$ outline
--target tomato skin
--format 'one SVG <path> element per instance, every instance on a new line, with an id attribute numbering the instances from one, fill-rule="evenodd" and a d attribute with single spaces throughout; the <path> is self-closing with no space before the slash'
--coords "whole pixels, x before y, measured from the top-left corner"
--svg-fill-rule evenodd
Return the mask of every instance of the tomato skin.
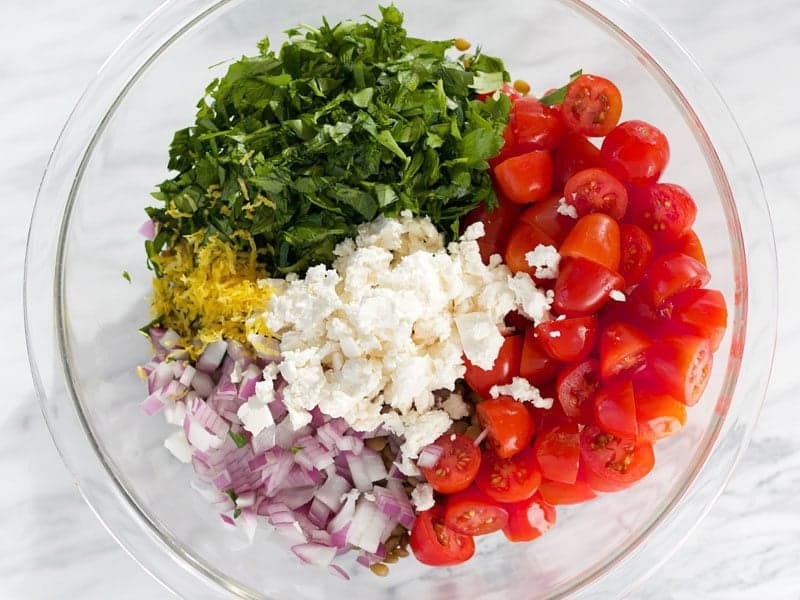
<path id="1" fill-rule="evenodd" d="M 484 263 L 488 264 L 489 258 L 492 254 L 504 255 L 507 238 L 517 222 L 520 211 L 519 205 L 510 202 L 501 196 L 498 204 L 493 210 L 489 210 L 483 202 L 465 217 L 462 228 L 462 233 L 470 225 L 476 222 L 483 222 L 485 235 L 477 240 Z"/>
<path id="2" fill-rule="evenodd" d="M 540 346 L 547 354 L 555 360 L 563 362 L 573 362 L 580 361 L 588 357 L 593 350 L 598 337 L 598 324 L 595 316 L 571 318 L 540 323 L 535 329 Z"/>
<path id="3" fill-rule="evenodd" d="M 579 470 L 577 478 L 574 484 L 570 484 L 543 479 L 538 492 L 545 502 L 555 505 L 570 505 L 582 503 L 596 498 L 597 494 L 589 485 L 586 480 L 585 470 L 582 466 Z"/>
<path id="4" fill-rule="evenodd" d="M 643 287 L 649 294 L 649 298 L 653 307 L 659 308 L 673 296 L 685 290 L 704 287 L 710 280 L 711 276 L 707 268 L 693 258 L 676 252 L 672 252 L 656 258 L 649 267 L 643 279 Z"/>
<path id="5" fill-rule="evenodd" d="M 506 337 L 495 361 L 493 369 L 488 371 L 474 365 L 465 357 L 466 372 L 464 377 L 469 387 L 482 397 L 488 397 L 491 388 L 495 385 L 504 385 L 511 382 L 512 378 L 519 375 L 523 341 L 523 335 L 512 335 Z"/>
<path id="6" fill-rule="evenodd" d="M 616 178 L 606 170 L 598 168 L 591 168 L 575 173 L 566 183 L 564 189 L 564 197 L 567 204 L 574 206 L 579 217 L 593 213 L 602 212 L 619 221 L 625 214 L 628 206 L 628 192 L 624 185 Z"/>
<path id="7" fill-rule="evenodd" d="M 652 242 L 647 234 L 639 226 L 623 222 L 620 226 L 620 239 L 621 255 L 619 271 L 625 281 L 626 289 L 629 289 L 640 281 L 653 257 L 654 251 Z"/>
<path id="8" fill-rule="evenodd" d="M 520 367 L 520 375 L 525 378 L 533 385 L 538 387 L 554 379 L 558 371 L 559 364 L 543 350 L 535 334 L 535 329 L 531 324 L 526 330 L 522 352 Z"/>
<path id="9" fill-rule="evenodd" d="M 410 535 L 410 545 L 415 557 L 422 563 L 431 566 L 447 566 L 463 563 L 473 556 L 475 551 L 475 544 L 471 536 L 458 534 L 444 524 L 444 514 L 441 507 L 437 506 L 433 508 L 418 514 Z"/>
<path id="10" fill-rule="evenodd" d="M 616 220 L 603 213 L 592 213 L 580 218 L 564 240 L 559 249 L 561 257 L 582 257 L 600 264 L 613 271 L 618 271 L 620 264 L 620 251 L 621 245 L 620 228 Z"/>
<path id="11" fill-rule="evenodd" d="M 508 396 L 498 396 L 500 397 L 486 400 L 477 404 L 476 410 L 479 421 L 488 431 L 488 436 L 497 455 L 502 458 L 509 458 L 529 445 L 535 431 L 535 425 L 533 419 L 523 404 Z"/>
<path id="12" fill-rule="evenodd" d="M 719 347 L 726 331 L 728 314 L 723 294 L 719 290 L 699 289 L 688 289 L 673 295 L 659 311 L 667 317 L 663 324 L 662 330 L 666 333 L 673 334 L 686 334 L 702 337 L 709 340 L 712 351 L 716 351 Z"/>
<path id="13" fill-rule="evenodd" d="M 595 359 L 589 359 L 565 368 L 558 376 L 556 387 L 556 396 L 565 414 L 572 419 L 580 419 L 591 412 L 592 401 L 600 385 L 600 371 L 599 362 Z M 591 420 L 583 418 L 584 423 Z"/>
<path id="14" fill-rule="evenodd" d="M 543 478 L 548 480 L 570 484 L 574 484 L 577 480 L 580 458 L 580 435 L 577 423 L 569 423 L 549 428 L 538 433 L 534 444 L 534 450 Z"/>
<path id="15" fill-rule="evenodd" d="M 495 178 L 501 190 L 510 201 L 522 204 L 533 202 L 545 198 L 552 188 L 553 164 L 551 155 L 548 151 L 536 150 L 506 159 L 494 169 Z"/>
<path id="16" fill-rule="evenodd" d="M 445 433 L 434 442 L 444 450 L 437 464 L 432 467 L 420 467 L 426 479 L 437 492 L 448 494 L 460 491 L 467 488 L 475 478 L 479 470 L 481 459 L 481 452 L 474 444 L 472 439 L 465 435 Z"/>
<path id="17" fill-rule="evenodd" d="M 708 381 L 711 370 L 713 358 L 709 340 L 699 337 L 682 335 L 662 338 L 653 345 L 647 355 L 646 368 L 637 374 L 637 380 L 646 391 L 663 393 L 688 406 L 692 406 L 697 403 Z"/>
<path id="18" fill-rule="evenodd" d="M 639 441 L 655 442 L 677 433 L 684 426 L 686 419 L 686 407 L 666 394 L 649 393 L 636 389 L 636 415 Z"/>
<path id="19" fill-rule="evenodd" d="M 678 185 L 663 183 L 657 183 L 641 188 L 632 188 L 628 198 L 628 207 L 625 217 L 626 222 L 638 225 L 650 236 L 657 247 L 668 248 L 692 227 L 696 217 L 697 210 L 695 202 L 686 190 Z"/>
<path id="20" fill-rule="evenodd" d="M 552 150 L 559 144 L 564 133 L 564 125 L 559 111 L 551 107 L 543 105 L 535 97 L 524 97 L 515 102 L 510 113 L 509 122 L 516 146 L 523 152 L 534 150 Z"/>
<path id="21" fill-rule="evenodd" d="M 622 110 L 622 99 L 618 88 L 610 81 L 604 78 L 587 74 L 578 77 L 568 85 L 566 96 L 562 106 L 562 113 L 566 126 L 575 133 L 595 137 L 604 136 L 610 133 L 618 123 Z"/>
<path id="22" fill-rule="evenodd" d="M 537 494 L 524 501 L 505 505 L 509 516 L 507 525 L 503 528 L 503 532 L 508 540 L 512 542 L 523 542 L 532 541 L 548 531 L 556 523 L 556 511 L 554 507 L 546 502 Z"/>
<path id="23" fill-rule="evenodd" d="M 610 380 L 625 371 L 636 369 L 644 364 L 646 351 L 651 345 L 651 340 L 646 334 L 630 324 L 618 322 L 607 325 L 600 337 L 600 367 L 601 377 L 605 380 Z"/>
<path id="24" fill-rule="evenodd" d="M 691 257 L 707 267 L 707 261 L 702 244 L 694 230 L 690 229 L 680 237 L 674 245 L 668 249 L 676 251 Z"/>
<path id="25" fill-rule="evenodd" d="M 499 458 L 492 450 L 484 451 L 479 472 L 475 482 L 479 489 L 498 502 L 511 503 L 522 501 L 531 497 L 536 491 L 541 481 L 541 474 L 532 448 L 529 447 L 509 458 Z"/>
<path id="26" fill-rule="evenodd" d="M 629 380 L 623 380 L 599 389 L 594 399 L 595 417 L 597 425 L 604 431 L 620 438 L 631 439 L 637 439 L 637 427 L 636 408 L 633 383 Z"/>
<path id="27" fill-rule="evenodd" d="M 572 228 L 576 221 L 571 217 L 563 215 L 557 212 L 561 197 L 560 195 L 552 194 L 547 198 L 535 203 L 529 207 L 519 216 L 519 220 L 535 227 L 551 239 L 556 245 L 560 245 Z"/>
<path id="28" fill-rule="evenodd" d="M 594 491 L 615 492 L 628 487 L 645 476 L 653 469 L 655 459 L 651 443 L 637 443 L 631 439 L 619 438 L 602 431 L 596 424 L 585 428 L 581 433 L 581 459 L 585 469 L 587 482 Z"/>
<path id="29" fill-rule="evenodd" d="M 608 300 L 611 291 L 624 289 L 624 281 L 619 274 L 595 262 L 582 258 L 572 258 L 563 262 L 554 290 L 554 297 L 553 308 L 558 312 L 567 316 L 586 316 L 597 312 Z"/>
<path id="30" fill-rule="evenodd" d="M 580 171 L 601 166 L 600 150 L 584 136 L 568 132 L 554 152 L 554 190 L 563 190 L 566 183 L 572 176 Z"/>
<path id="31" fill-rule="evenodd" d="M 521 221 L 512 231 L 508 240 L 504 256 L 504 261 L 509 268 L 513 273 L 520 272 L 525 272 L 534 277 L 536 269 L 528 264 L 525 255 L 529 252 L 533 251 L 538 245 L 551 246 L 555 247 L 555 242 L 535 226 L 529 224 Z"/>
<path id="32" fill-rule="evenodd" d="M 445 525 L 457 533 L 470 536 L 485 535 L 502 529 L 506 526 L 509 516 L 505 508 L 472 485 L 467 489 L 447 497 L 444 515 Z"/>
<path id="33" fill-rule="evenodd" d="M 605 137 L 601 149 L 601 157 L 604 165 L 610 172 L 623 181 L 636 185 L 644 185 L 654 182 L 658 179 L 668 163 L 670 155 L 668 140 L 659 129 L 643 121 L 634 120 L 621 123 Z"/>

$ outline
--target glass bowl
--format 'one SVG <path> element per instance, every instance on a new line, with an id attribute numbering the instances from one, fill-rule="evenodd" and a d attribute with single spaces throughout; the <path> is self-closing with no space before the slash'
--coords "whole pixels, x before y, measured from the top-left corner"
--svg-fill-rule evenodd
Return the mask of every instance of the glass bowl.
<path id="1" fill-rule="evenodd" d="M 481 1 L 397 0 L 413 35 L 437 38 L 466 37 L 505 59 L 512 74 L 530 81 L 537 92 L 560 83 L 577 68 L 603 74 L 617 82 L 625 98 L 624 118 L 640 118 L 656 124 L 669 135 L 673 157 L 665 178 L 689 188 L 699 204 L 698 232 L 706 247 L 714 286 L 722 290 L 730 307 L 730 325 L 702 403 L 693 409 L 684 432 L 658 445 L 656 470 L 637 487 L 559 512 L 559 525 L 535 543 L 512 545 L 495 535 L 478 541 L 478 556 L 463 566 L 430 570 L 409 559 L 392 566 L 390 577 L 377 578 L 364 568 L 351 567 L 350 583 L 298 563 L 277 536 L 262 527 L 250 548 L 239 533 L 224 531 L 215 512 L 191 489 L 192 470 L 174 460 L 161 445 L 168 426 L 143 414 L 138 406 L 145 393 L 133 367 L 147 359 L 148 346 L 136 329 L 148 319 L 149 278 L 138 228 L 154 184 L 165 178 L 167 150 L 173 131 L 190 123 L 201 91 L 225 66 L 210 66 L 255 50 L 255 42 L 267 34 L 277 44 L 289 26 L 377 13 L 375 3 L 363 1 L 172 0 L 153 13 L 111 57 L 81 99 L 56 145 L 38 195 L 28 242 L 25 289 L 26 323 L 31 366 L 43 411 L 60 452 L 90 506 L 112 534 L 142 566 L 177 594 L 189 598 L 456 598 L 551 597 L 570 594 L 602 598 L 621 595 L 642 580 L 676 548 L 720 494 L 753 429 L 769 378 L 776 327 L 776 265 L 771 225 L 759 177 L 740 132 L 721 98 L 685 51 L 649 17 L 622 0 L 507 0 L 488 7 Z M 131 273 L 131 284 L 122 278 L 123 269 Z"/>

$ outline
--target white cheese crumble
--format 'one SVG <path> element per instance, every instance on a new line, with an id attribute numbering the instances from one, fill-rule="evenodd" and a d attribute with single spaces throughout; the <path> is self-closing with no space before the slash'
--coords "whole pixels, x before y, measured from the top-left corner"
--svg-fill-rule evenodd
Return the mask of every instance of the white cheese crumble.
<path id="1" fill-rule="evenodd" d="M 263 380 L 256 383 L 255 388 L 255 394 L 239 407 L 237 414 L 244 428 L 255 436 L 274 424 L 274 420 L 268 404 L 274 400 L 274 381 L 278 374 L 278 364 L 270 363 L 263 369 Z"/>
<path id="2" fill-rule="evenodd" d="M 626 295 L 622 292 L 618 290 L 612 290 L 609 294 L 610 299 L 619 302 L 625 302 L 626 300 Z"/>
<path id="3" fill-rule="evenodd" d="M 559 272 L 560 255 L 554 246 L 538 244 L 534 250 L 525 254 L 525 259 L 528 265 L 535 268 L 535 276 L 540 279 L 557 279 Z"/>
<path id="4" fill-rule="evenodd" d="M 556 330 L 554 331 L 549 332 L 549 337 L 553 338 L 557 338 L 561 337 L 561 332 Z"/>
<path id="5" fill-rule="evenodd" d="M 457 393 L 451 393 L 445 401 L 441 404 L 441 408 L 449 415 L 452 420 L 458 420 L 470 415 L 471 411 L 469 405 L 464 401 L 462 396 Z"/>
<path id="6" fill-rule="evenodd" d="M 435 503 L 432 486 L 427 483 L 420 483 L 411 491 L 411 499 L 417 511 L 420 512 L 427 510 L 433 507 Z"/>
<path id="7" fill-rule="evenodd" d="M 578 216 L 577 211 L 574 205 L 567 203 L 565 198 L 560 198 L 556 213 L 570 217 L 577 220 Z"/>
<path id="8" fill-rule="evenodd" d="M 539 389 L 529 383 L 528 380 L 522 377 L 514 377 L 510 383 L 502 386 L 495 385 L 490 390 L 490 394 L 492 398 L 496 398 L 502 395 L 510 396 L 516 400 L 522 402 L 531 402 L 535 407 L 545 409 L 551 409 L 553 402 L 553 398 L 543 398 Z"/>

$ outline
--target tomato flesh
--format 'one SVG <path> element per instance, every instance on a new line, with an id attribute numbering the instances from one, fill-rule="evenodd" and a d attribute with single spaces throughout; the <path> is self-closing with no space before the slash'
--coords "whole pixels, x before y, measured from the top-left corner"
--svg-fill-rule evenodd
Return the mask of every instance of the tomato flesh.
<path id="1" fill-rule="evenodd" d="M 569 505 L 582 503 L 590 500 L 596 498 L 596 493 L 589 485 L 586 479 L 585 468 L 580 467 L 578 473 L 576 481 L 572 484 L 542 479 L 538 493 L 547 503 L 554 505 Z"/>
<path id="2" fill-rule="evenodd" d="M 437 492 L 448 494 L 460 491 L 467 488 L 475 478 L 479 470 L 481 459 L 481 452 L 474 444 L 472 439 L 465 435 L 455 433 L 451 434 L 446 433 L 439 437 L 435 444 L 444 450 L 434 467 L 423 467 L 421 470 L 426 479 Z"/>
<path id="3" fill-rule="evenodd" d="M 657 245 L 666 248 L 678 241 L 683 234 L 690 230 L 695 220 L 697 209 L 694 201 L 685 189 L 673 184 L 657 183 L 641 188 L 634 188 L 628 197 L 628 209 L 625 215 L 625 220 L 641 227 Z"/>
<path id="4" fill-rule="evenodd" d="M 489 210 L 483 203 L 467 215 L 464 219 L 462 231 L 472 224 L 478 222 L 483 222 L 485 234 L 477 240 L 484 263 L 488 264 L 490 256 L 494 254 L 503 255 L 509 234 L 516 224 L 520 209 L 519 205 L 512 203 L 501 197 L 498 204 L 493 210 Z"/>
<path id="5" fill-rule="evenodd" d="M 537 150 L 506 159 L 495 168 L 494 172 L 497 183 L 506 197 L 513 202 L 524 204 L 540 200 L 546 197 L 552 188 L 553 166 L 551 154 L 547 151 L 541 151 Z"/>
<path id="6" fill-rule="evenodd" d="M 603 213 L 592 213 L 580 218 L 566 237 L 559 249 L 559 253 L 563 258 L 570 257 L 582 257 L 600 264 L 613 271 L 618 271 L 620 264 L 620 251 L 621 247 L 620 228 L 616 220 Z"/>
<path id="7" fill-rule="evenodd" d="M 617 87 L 607 79 L 593 75 L 586 74 L 578 77 L 569 84 L 562 109 L 563 118 L 567 127 L 575 133 L 590 136 L 604 136 L 610 133 L 618 123 L 622 110 L 622 102 L 621 95 Z"/>
<path id="8" fill-rule="evenodd" d="M 482 492 L 474 485 L 462 491 L 447 497 L 445 508 L 445 525 L 457 533 L 473 536 L 489 534 L 505 527 L 509 516 L 505 508 Z"/>
<path id="9" fill-rule="evenodd" d="M 547 198 L 535 203 L 528 208 L 519 216 L 519 220 L 535 227 L 543 233 L 557 245 L 560 245 L 575 224 L 575 219 L 569 216 L 563 215 L 558 212 L 561 196 L 552 194 Z"/>
<path id="10" fill-rule="evenodd" d="M 600 337 L 600 369 L 602 378 L 608 380 L 625 371 L 636 369 L 642 366 L 645 361 L 645 353 L 651 345 L 651 341 L 647 335 L 632 325 L 618 322 L 607 326 Z"/>
<path id="11" fill-rule="evenodd" d="M 620 262 L 619 273 L 624 279 L 627 290 L 639 283 L 654 255 L 653 245 L 648 235 L 637 225 L 623 223 L 620 227 Z"/>
<path id="12" fill-rule="evenodd" d="M 638 437 L 640 441 L 654 442 L 672 435 L 678 432 L 686 422 L 686 408 L 684 404 L 678 402 L 668 395 L 655 393 L 646 393 L 636 389 L 636 414 Z"/>
<path id="13" fill-rule="evenodd" d="M 500 502 L 511 503 L 528 499 L 535 493 L 541 480 L 541 474 L 532 448 L 529 447 L 509 458 L 502 458 L 490 450 L 484 451 L 479 472 L 475 482 L 478 488 L 492 498 Z"/>
<path id="14" fill-rule="evenodd" d="M 636 185 L 646 185 L 658 179 L 668 163 L 670 154 L 668 141 L 665 135 L 655 127 L 643 121 L 634 120 L 621 123 L 605 137 L 601 149 L 602 163 L 610 172 L 623 181 Z"/>
<path id="15" fill-rule="evenodd" d="M 559 363 L 543 350 L 536 335 L 535 329 L 532 325 L 526 330 L 520 366 L 520 375 L 525 378 L 533 385 L 539 386 L 553 380 L 556 376 L 558 371 Z"/>
<path id="16" fill-rule="evenodd" d="M 621 219 L 627 210 L 628 202 L 628 194 L 624 185 L 607 171 L 597 168 L 591 168 L 576 173 L 565 183 L 564 196 L 566 203 L 574 206 L 578 215 L 583 216 L 593 213 L 602 212 L 617 220 Z"/>
<path id="17" fill-rule="evenodd" d="M 556 387 L 558 401 L 567 417 L 574 419 L 579 419 L 585 415 L 591 414 L 590 404 L 600 384 L 600 373 L 599 362 L 595 359 L 590 359 L 565 368 L 558 376 Z"/>
<path id="18" fill-rule="evenodd" d="M 523 404 L 508 396 L 500 396 L 479 403 L 476 408 L 477 415 L 480 422 L 487 430 L 492 447 L 497 455 L 502 458 L 507 458 L 527 447 L 534 435 L 535 427 L 533 419 Z"/>
<path id="19" fill-rule="evenodd" d="M 544 351 L 555 360 L 566 362 L 575 362 L 587 358 L 594 348 L 598 335 L 598 327 L 597 318 L 593 316 L 570 318 L 540 323 L 535 329 L 539 343 Z"/>
<path id="20" fill-rule="evenodd" d="M 570 484 L 574 484 L 577 478 L 580 459 L 580 436 L 578 426 L 574 422 L 555 426 L 542 431 L 537 435 L 534 447 L 536 458 L 544 479 Z"/>
<path id="21" fill-rule="evenodd" d="M 472 537 L 455 532 L 444 523 L 444 512 L 439 506 L 433 508 L 418 514 L 410 534 L 410 546 L 414 555 L 421 563 L 432 566 L 447 566 L 463 563 L 473 556 L 475 551 L 475 545 Z"/>
<path id="22" fill-rule="evenodd" d="M 487 398 L 493 385 L 504 385 L 511 382 L 512 378 L 519 375 L 523 341 L 523 335 L 512 335 L 506 337 L 491 370 L 485 370 L 472 364 L 469 360 L 465 358 L 466 371 L 464 377 L 469 387 L 482 397 Z"/>
<path id="23" fill-rule="evenodd" d="M 508 240 L 505 252 L 504 259 L 505 263 L 513 273 L 520 272 L 524 272 L 528 273 L 533 277 L 535 274 L 536 268 L 529 265 L 525 255 L 532 251 L 539 245 L 548 246 L 555 246 L 555 242 L 545 234 L 541 230 L 534 226 L 524 222 L 520 222 L 513 230 Z"/>
<path id="24" fill-rule="evenodd" d="M 691 229 L 680 236 L 670 250 L 676 251 L 691 257 L 707 267 L 707 261 L 703 247 L 695 231 Z"/>
<path id="25" fill-rule="evenodd" d="M 654 260 L 648 269 L 643 282 L 644 288 L 648 291 L 652 306 L 659 309 L 668 299 L 682 291 L 705 286 L 710 280 L 711 276 L 707 268 L 695 259 L 677 252 L 673 252 L 661 256 Z"/>
<path id="26" fill-rule="evenodd" d="M 638 443 L 631 439 L 620 438 L 603 431 L 596 424 L 585 428 L 581 434 L 581 459 L 586 468 L 587 483 L 594 491 L 611 492 L 621 490 L 640 480 L 652 470 L 655 460 L 652 446 L 649 442 Z"/>
<path id="27" fill-rule="evenodd" d="M 508 523 L 503 529 L 503 533 L 510 542 L 523 542 L 532 541 L 548 531 L 556 523 L 556 511 L 554 507 L 546 502 L 537 494 L 524 501 L 505 505 L 508 513 Z"/>
<path id="28" fill-rule="evenodd" d="M 663 329 L 673 334 L 687 334 L 702 337 L 709 340 L 712 351 L 716 351 L 719 347 L 726 331 L 728 317 L 725 299 L 722 293 L 718 290 L 698 289 L 688 289 L 672 296 L 659 311 L 667 317 Z"/>
<path id="29" fill-rule="evenodd" d="M 620 275 L 604 266 L 581 257 L 568 259 L 561 268 L 554 290 L 554 299 L 553 306 L 556 311 L 567 316 L 586 316 L 595 313 L 607 302 L 612 291 L 624 289 L 624 281 Z"/>
<path id="30" fill-rule="evenodd" d="M 638 376 L 647 390 L 668 394 L 676 400 L 688 406 L 696 404 L 705 388 L 709 378 L 712 365 L 712 355 L 710 343 L 706 338 L 682 335 L 663 338 L 653 345 L 647 355 L 646 368 Z"/>
<path id="31" fill-rule="evenodd" d="M 637 438 L 637 429 L 636 408 L 633 385 L 630 380 L 623 380 L 606 387 L 601 387 L 597 393 L 594 402 L 596 424 L 604 431 L 620 438 L 633 439 Z"/>
<path id="32" fill-rule="evenodd" d="M 552 150 L 559 144 L 564 133 L 564 126 L 559 111 L 551 107 L 542 104 L 534 97 L 524 97 L 513 104 L 509 119 L 509 126 L 513 134 L 514 142 L 519 149 L 524 152 L 535 150 Z"/>

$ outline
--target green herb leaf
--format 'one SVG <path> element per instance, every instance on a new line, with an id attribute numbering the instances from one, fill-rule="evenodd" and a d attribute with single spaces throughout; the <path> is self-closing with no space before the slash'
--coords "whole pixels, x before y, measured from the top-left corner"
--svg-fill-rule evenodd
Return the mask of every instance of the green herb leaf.
<path id="1" fill-rule="evenodd" d="M 293 445 L 290 450 L 292 454 L 296 454 L 302 450 L 303 450 L 303 446 Z"/>
<path id="2" fill-rule="evenodd" d="M 582 68 L 570 74 L 570 82 L 569 83 L 547 94 L 539 99 L 539 100 L 543 105 L 550 106 L 563 103 L 566 97 L 568 87 L 570 83 L 582 75 Z"/>
<path id="3" fill-rule="evenodd" d="M 122 277 L 129 283 L 133 282 L 132 281 L 131 277 L 128 271 L 126 270 L 122 272 Z"/>
<path id="4" fill-rule="evenodd" d="M 248 441 L 247 437 L 239 433 L 233 431 L 229 431 L 229 435 L 234 442 L 237 448 L 241 448 L 247 445 Z"/>

